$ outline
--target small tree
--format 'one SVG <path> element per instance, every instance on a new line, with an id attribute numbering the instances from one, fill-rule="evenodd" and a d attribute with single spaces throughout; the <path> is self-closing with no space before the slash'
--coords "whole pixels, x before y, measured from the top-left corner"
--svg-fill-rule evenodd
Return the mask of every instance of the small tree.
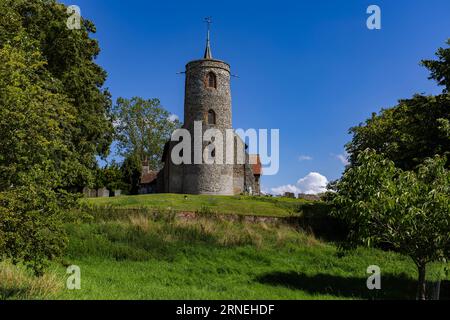
<path id="1" fill-rule="evenodd" d="M 180 127 L 180 121 L 171 119 L 170 113 L 161 106 L 159 99 L 153 99 L 145 100 L 138 97 L 130 99 L 119 98 L 115 106 L 113 111 L 116 124 L 116 137 L 118 144 L 118 150 L 120 155 L 128 159 L 136 157 L 141 163 L 138 165 L 141 166 L 143 161 L 147 160 L 151 170 L 159 170 L 162 164 L 161 159 L 165 143 L 169 140 L 174 130 Z"/>
<path id="2" fill-rule="evenodd" d="M 371 150 L 367 149 L 358 156 L 358 165 L 347 169 L 342 178 L 335 186 L 336 193 L 332 200 L 335 206 L 333 215 L 344 220 L 348 224 L 350 231 L 345 247 L 350 248 L 362 244 L 371 246 L 378 244 L 389 244 L 399 253 L 409 256 L 414 262 L 418 269 L 418 282 L 417 299 L 425 299 L 426 290 L 425 285 L 426 267 L 429 262 L 439 261 L 448 257 L 450 252 L 450 172 L 445 168 L 446 158 L 437 156 L 427 160 L 414 171 L 404 171 L 395 167 L 393 162 L 385 159 Z"/>
<path id="3" fill-rule="evenodd" d="M 105 187 L 110 190 L 112 191 L 117 190 L 124 190 L 128 188 L 128 187 L 124 182 L 123 173 L 121 169 L 120 165 L 115 162 L 114 162 L 109 165 L 103 169 L 103 173 L 105 181 Z"/>
<path id="4" fill-rule="evenodd" d="M 96 173 L 96 178 L 94 184 L 95 188 L 106 188 L 111 191 L 118 190 L 128 190 L 129 186 L 124 181 L 124 176 L 120 165 L 114 161 L 110 164 L 109 164 L 102 168 L 97 168 Z"/>
<path id="5" fill-rule="evenodd" d="M 121 168 L 123 180 L 124 184 L 128 187 L 127 193 L 132 194 L 138 194 L 139 190 L 139 185 L 142 172 L 142 168 L 141 161 L 138 157 L 134 155 L 129 155 L 123 162 Z"/>

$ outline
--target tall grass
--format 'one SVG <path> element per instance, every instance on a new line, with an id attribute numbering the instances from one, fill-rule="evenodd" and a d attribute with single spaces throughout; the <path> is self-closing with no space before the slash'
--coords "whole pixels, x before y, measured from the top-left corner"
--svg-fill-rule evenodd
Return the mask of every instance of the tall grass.
<path id="1" fill-rule="evenodd" d="M 299 231 L 293 227 L 282 223 L 273 223 L 269 226 L 265 222 L 233 221 L 222 216 L 201 212 L 194 218 L 177 218 L 170 212 L 151 212 L 135 209 L 124 214 L 117 210 L 113 210 L 105 214 L 103 210 L 93 211 L 91 223 L 71 224 L 67 226 L 71 238 L 68 255 L 74 257 L 92 255 L 120 260 L 144 261 L 153 258 L 169 257 L 178 250 L 193 251 L 199 246 L 208 246 L 221 248 L 243 246 L 251 246 L 257 248 L 271 248 L 275 246 L 281 247 L 288 245 L 305 246 L 322 245 L 314 237 Z"/>
<path id="2" fill-rule="evenodd" d="M 304 231 L 296 224 L 289 224 L 281 219 L 260 220 L 235 218 L 215 212 L 213 207 L 201 208 L 186 215 L 169 208 L 122 208 L 112 207 L 108 210 L 95 206 L 75 213 L 72 222 L 65 224 L 70 241 L 64 259 L 65 265 L 56 267 L 56 276 L 46 275 L 46 278 L 36 279 L 27 274 L 25 270 L 7 265 L 1 265 L 0 290 L 3 298 L 108 299 L 335 299 L 414 298 L 416 269 L 413 263 L 406 257 L 390 252 L 360 248 L 355 252 L 342 256 L 333 243 L 325 242 Z M 81 267 L 82 289 L 71 291 L 58 289 L 65 283 L 65 266 L 73 264 Z M 383 289 L 380 293 L 366 290 L 367 266 L 379 265 L 383 273 Z"/>
<path id="3" fill-rule="evenodd" d="M 54 273 L 48 273 L 40 277 L 36 277 L 23 267 L 16 266 L 6 261 L 0 262 L 0 300 L 9 299 L 20 299 L 24 300 L 33 299 L 47 299 L 52 297 L 62 290 L 63 286 L 63 282 Z"/>
<path id="4" fill-rule="evenodd" d="M 295 215 L 298 211 L 300 205 L 309 202 L 301 199 L 242 196 L 221 196 L 199 195 L 163 194 L 152 194 L 150 195 L 129 196 L 110 198 L 98 198 L 84 199 L 80 202 L 90 207 L 132 209 L 141 208 L 158 209 L 169 209 L 178 212 L 197 212 L 208 211 L 223 214 L 233 214 L 263 216 L 284 217 Z"/>

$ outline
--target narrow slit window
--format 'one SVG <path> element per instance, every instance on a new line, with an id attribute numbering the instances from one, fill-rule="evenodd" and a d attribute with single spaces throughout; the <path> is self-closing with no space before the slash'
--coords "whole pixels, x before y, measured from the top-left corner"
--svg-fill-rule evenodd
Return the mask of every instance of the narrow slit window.
<path id="1" fill-rule="evenodd" d="M 208 87 L 213 88 L 217 88 L 217 80 L 216 76 L 213 72 L 209 72 L 208 75 L 208 82 L 207 80 Z"/>
<path id="2" fill-rule="evenodd" d="M 216 115 L 214 111 L 213 110 L 209 110 L 208 113 L 208 124 L 211 125 L 215 125 L 216 123 Z"/>

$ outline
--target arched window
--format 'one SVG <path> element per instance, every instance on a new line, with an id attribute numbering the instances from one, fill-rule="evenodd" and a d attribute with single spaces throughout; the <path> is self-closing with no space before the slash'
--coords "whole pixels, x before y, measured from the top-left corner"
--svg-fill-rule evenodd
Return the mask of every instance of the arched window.
<path id="1" fill-rule="evenodd" d="M 216 115 L 214 111 L 213 110 L 209 110 L 208 113 L 208 118 L 207 116 L 208 124 L 211 125 L 215 125 L 216 123 Z"/>
<path id="2" fill-rule="evenodd" d="M 209 72 L 207 78 L 207 86 L 211 88 L 217 88 L 217 80 L 216 76 L 213 72 Z"/>

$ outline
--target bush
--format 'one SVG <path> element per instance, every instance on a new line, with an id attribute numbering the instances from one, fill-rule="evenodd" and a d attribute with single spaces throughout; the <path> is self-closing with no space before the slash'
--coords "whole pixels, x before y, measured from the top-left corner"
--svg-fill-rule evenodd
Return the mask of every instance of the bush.
<path id="1" fill-rule="evenodd" d="M 15 264 L 21 262 L 34 271 L 36 275 L 42 275 L 44 269 L 47 265 L 48 261 L 60 255 L 66 244 L 67 239 L 62 225 L 64 216 L 63 211 L 71 202 L 72 197 L 34 186 L 16 188 L 5 192 L 0 192 L 0 260 L 10 259 Z"/>
<path id="2" fill-rule="evenodd" d="M 331 203 L 318 201 L 314 202 L 308 202 L 298 205 L 298 211 L 301 215 L 298 217 L 291 218 L 297 222 L 300 228 L 312 233 L 319 238 L 330 241 L 342 241 L 347 237 L 348 229 L 343 221 L 331 215 L 332 209 L 333 207 Z"/>
<path id="3" fill-rule="evenodd" d="M 417 266 L 419 275 L 417 297 L 425 300 L 425 285 L 426 267 L 429 263 L 446 259 L 450 256 L 450 171 L 445 168 L 447 161 L 445 157 L 436 156 L 427 160 L 414 171 L 405 171 L 396 167 L 393 161 L 387 160 L 372 150 L 368 149 L 358 156 L 358 166 L 347 169 L 343 177 L 335 186 L 337 192 L 333 202 L 335 206 L 334 215 L 342 219 L 349 225 L 350 231 L 347 244 L 349 248 L 362 244 L 369 246 L 388 244 L 398 252 L 410 257 Z"/>

